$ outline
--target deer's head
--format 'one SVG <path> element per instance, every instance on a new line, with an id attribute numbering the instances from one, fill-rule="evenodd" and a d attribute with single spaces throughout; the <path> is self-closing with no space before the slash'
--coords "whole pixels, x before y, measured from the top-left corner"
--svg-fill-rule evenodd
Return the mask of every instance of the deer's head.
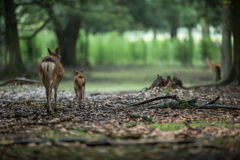
<path id="1" fill-rule="evenodd" d="M 55 53 L 51 52 L 51 51 L 48 47 L 48 52 L 50 56 L 54 56 L 58 58 L 60 62 L 61 58 L 60 53 L 60 49 L 58 48 L 56 48 Z"/>
<path id="2" fill-rule="evenodd" d="M 73 69 L 73 72 L 75 77 L 78 76 L 81 78 L 82 76 L 83 78 L 83 73 L 82 75 L 83 71 L 83 69 L 80 70 L 80 71 Z"/>

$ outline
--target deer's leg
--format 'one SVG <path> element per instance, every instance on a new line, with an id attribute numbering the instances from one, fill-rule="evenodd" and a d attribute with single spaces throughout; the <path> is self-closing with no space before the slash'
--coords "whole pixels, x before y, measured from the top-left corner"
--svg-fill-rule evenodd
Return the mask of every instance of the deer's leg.
<path id="1" fill-rule="evenodd" d="M 54 110 L 57 111 L 57 93 L 58 85 L 57 85 L 55 86 L 54 87 L 54 94 L 55 102 L 55 106 Z"/>
<path id="2" fill-rule="evenodd" d="M 85 92 L 85 87 L 82 87 L 82 91 L 83 95 L 82 98 L 84 104 Z"/>
<path id="3" fill-rule="evenodd" d="M 79 108 L 83 107 L 82 106 L 82 89 L 80 87 L 79 92 Z"/>
<path id="4" fill-rule="evenodd" d="M 48 114 L 52 114 L 51 102 L 50 95 L 51 91 L 50 93 L 51 88 L 50 87 L 46 87 L 47 103 L 47 110 Z"/>
<path id="5" fill-rule="evenodd" d="M 50 102 L 52 98 L 52 89 L 50 89 Z"/>
<path id="6" fill-rule="evenodd" d="M 77 101 L 79 102 L 79 100 L 77 88 L 74 87 L 75 92 Z"/>

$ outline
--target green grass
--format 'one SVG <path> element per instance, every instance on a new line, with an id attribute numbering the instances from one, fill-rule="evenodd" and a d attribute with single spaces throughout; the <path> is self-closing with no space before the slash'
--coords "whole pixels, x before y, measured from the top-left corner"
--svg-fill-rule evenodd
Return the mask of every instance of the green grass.
<path id="1" fill-rule="evenodd" d="M 150 66 L 95 66 L 91 69 L 85 69 L 84 74 L 86 78 L 86 92 L 104 92 L 127 91 L 139 91 L 145 87 L 149 87 L 153 82 L 156 78 L 158 74 L 164 78 L 166 78 L 168 75 L 172 77 L 175 76 L 182 80 L 183 84 L 187 87 L 195 85 L 205 84 L 213 82 L 213 72 L 209 68 L 200 66 L 190 67 L 183 67 L 180 65 L 171 66 L 157 65 Z M 72 71 L 73 68 L 65 68 L 65 73 L 63 81 L 59 84 L 59 90 L 72 91 L 74 90 L 73 85 L 73 81 L 74 77 Z M 20 89 L 21 91 L 21 87 L 10 87 L 8 88 L 4 87 L 0 87 L 0 91 L 3 90 L 12 91 Z M 32 79 L 40 80 L 37 74 Z M 7 81 L 0 81 L 0 85 L 1 84 Z M 30 85 L 34 88 L 38 85 Z M 80 67 L 75 67 L 75 69 L 80 69 Z"/>
<path id="2" fill-rule="evenodd" d="M 208 123 L 206 121 L 202 121 L 191 123 L 190 122 L 189 126 L 193 127 L 193 128 L 198 126 L 199 127 L 203 127 L 207 125 L 210 127 L 215 127 L 213 126 L 224 128 L 238 128 L 238 129 L 240 128 L 240 124 L 233 124 L 231 120 L 226 120 L 228 121 L 222 121 L 218 122 Z M 154 128 L 158 128 L 163 131 L 171 131 L 178 130 L 182 128 L 186 128 L 188 127 L 184 124 L 180 123 L 171 123 L 161 124 L 156 123 L 152 124 L 146 126 L 151 126 L 149 127 L 156 129 Z"/>
<path id="3" fill-rule="evenodd" d="M 181 79 L 184 85 L 188 87 L 193 85 L 204 84 L 214 81 L 210 80 L 213 75 L 212 71 L 203 67 L 192 67 L 170 66 L 147 66 L 145 67 L 141 66 L 137 67 L 137 66 L 132 67 L 120 66 L 100 66 L 95 67 L 91 70 L 87 69 L 83 71 L 86 78 L 86 91 L 110 92 L 119 91 L 138 91 L 145 87 L 149 87 L 153 82 L 156 78 L 158 74 L 164 78 L 166 78 L 168 74 L 172 77 L 175 76 Z M 70 69 L 67 70 L 63 80 L 60 84 L 59 89 L 68 90 L 73 90 L 73 75 Z"/>

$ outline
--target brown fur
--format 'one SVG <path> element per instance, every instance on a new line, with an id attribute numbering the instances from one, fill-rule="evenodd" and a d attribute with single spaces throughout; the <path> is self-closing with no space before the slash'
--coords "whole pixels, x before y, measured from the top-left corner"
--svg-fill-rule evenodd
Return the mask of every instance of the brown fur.
<path id="1" fill-rule="evenodd" d="M 55 110 L 56 112 L 57 100 L 57 91 L 59 84 L 61 81 L 64 75 L 64 69 L 61 63 L 60 62 L 61 57 L 60 54 L 60 50 L 58 47 L 55 52 L 56 53 L 52 53 L 49 48 L 48 51 L 48 52 L 50 56 L 47 56 L 43 58 L 42 59 L 39 63 L 38 66 L 39 72 L 39 76 L 46 90 L 47 102 L 47 109 L 48 113 L 52 114 L 51 101 L 52 89 L 54 89 L 55 105 Z"/>
<path id="2" fill-rule="evenodd" d="M 205 61 L 211 69 L 215 72 L 215 67 L 218 66 L 221 70 L 221 64 L 219 63 L 211 63 L 211 59 L 210 58 L 206 58 Z"/>
<path id="3" fill-rule="evenodd" d="M 76 94 L 76 98 L 77 98 L 79 105 L 78 103 L 78 107 L 80 107 L 81 109 L 82 105 L 82 100 L 84 104 L 85 90 L 86 80 L 83 74 L 82 75 L 83 69 L 82 69 L 79 71 L 76 70 L 76 72 L 73 68 L 74 78 L 74 89 Z"/>

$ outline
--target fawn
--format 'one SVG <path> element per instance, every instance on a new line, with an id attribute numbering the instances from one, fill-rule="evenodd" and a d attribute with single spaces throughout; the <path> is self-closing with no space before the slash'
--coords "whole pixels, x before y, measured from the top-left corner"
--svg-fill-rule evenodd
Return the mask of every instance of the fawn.
<path id="1" fill-rule="evenodd" d="M 211 63 L 211 58 L 206 58 L 205 61 L 211 69 L 215 72 L 215 67 L 218 66 L 221 70 L 221 64 L 219 63 L 213 63 L 215 64 Z"/>
<path id="2" fill-rule="evenodd" d="M 78 105 L 79 108 L 83 107 L 82 106 L 82 100 L 84 104 L 85 90 L 86 80 L 83 74 L 82 75 L 83 69 L 82 69 L 79 71 L 76 70 L 76 72 L 73 68 L 74 78 L 74 89 L 76 94 L 76 98 L 77 98 L 79 104 Z"/>
<path id="3" fill-rule="evenodd" d="M 47 110 L 48 114 L 52 114 L 51 101 L 52 89 L 54 88 L 55 105 L 55 109 L 54 109 L 56 112 L 57 100 L 57 91 L 59 84 L 61 81 L 64 75 L 64 69 L 61 63 L 60 62 L 61 57 L 60 54 L 60 50 L 58 47 L 55 52 L 56 53 L 51 52 L 51 51 L 48 47 L 48 52 L 50 56 L 43 57 L 38 66 L 39 72 L 39 76 L 44 86 L 46 91 L 47 101 Z"/>

